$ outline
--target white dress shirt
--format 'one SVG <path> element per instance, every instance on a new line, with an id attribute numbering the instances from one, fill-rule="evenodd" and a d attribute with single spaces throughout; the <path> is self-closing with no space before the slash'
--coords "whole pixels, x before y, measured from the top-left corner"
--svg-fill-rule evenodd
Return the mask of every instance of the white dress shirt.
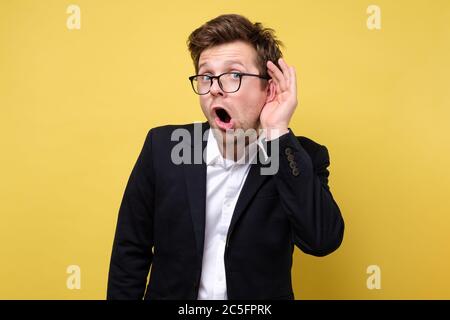
<path id="1" fill-rule="evenodd" d="M 209 130 L 206 151 L 207 179 L 206 190 L 206 205 L 205 230 L 202 269 L 198 295 L 199 300 L 227 300 L 227 289 L 225 272 L 224 257 L 225 248 L 228 230 L 231 220 L 238 198 L 247 176 L 252 162 L 258 150 L 258 146 L 262 147 L 260 139 L 253 142 L 248 145 L 245 150 L 245 154 L 236 162 L 232 160 L 224 158 L 220 151 L 216 140 L 211 130 Z M 263 156 L 267 157 L 266 152 Z M 261 149 L 265 152 L 264 148 Z"/>

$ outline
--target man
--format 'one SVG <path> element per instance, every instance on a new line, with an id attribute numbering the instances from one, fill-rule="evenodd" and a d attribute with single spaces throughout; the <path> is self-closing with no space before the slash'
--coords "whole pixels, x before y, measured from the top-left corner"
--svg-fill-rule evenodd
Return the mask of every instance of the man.
<path id="1" fill-rule="evenodd" d="M 194 31 L 189 37 L 188 44 L 197 75 L 190 77 L 193 90 L 199 95 L 200 105 L 208 121 L 198 125 L 164 126 L 150 130 L 127 184 L 120 209 L 110 266 L 107 298 L 115 299 L 294 299 L 291 281 L 292 256 L 295 245 L 306 253 L 318 256 L 328 255 L 339 247 L 343 238 L 344 222 L 328 186 L 329 158 L 326 148 L 304 137 L 296 137 L 288 125 L 297 105 L 296 72 L 281 58 L 280 43 L 275 37 L 272 31 L 239 15 L 222 15 L 208 22 Z M 268 160 L 279 163 L 270 174 L 262 174 Z M 181 145 L 177 139 L 184 131 L 195 138 Z M 205 156 L 199 161 L 188 161 L 197 150 Z"/>

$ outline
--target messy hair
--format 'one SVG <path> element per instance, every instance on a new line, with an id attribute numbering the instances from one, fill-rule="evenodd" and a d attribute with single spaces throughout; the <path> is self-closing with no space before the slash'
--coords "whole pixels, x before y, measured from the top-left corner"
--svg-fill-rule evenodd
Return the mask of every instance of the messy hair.
<path id="1" fill-rule="evenodd" d="M 278 63 L 278 59 L 282 57 L 282 53 L 279 47 L 284 47 L 283 43 L 275 37 L 273 29 L 264 27 L 260 22 L 253 23 L 244 16 L 236 14 L 223 14 L 207 22 L 192 32 L 188 38 L 187 43 L 194 65 L 196 73 L 198 73 L 198 65 L 200 56 L 203 51 L 214 46 L 236 41 L 240 40 L 250 44 L 255 48 L 257 55 L 257 61 L 255 61 L 259 71 L 260 75 L 268 76 L 267 69 L 267 61 L 271 61 L 279 67 Z"/>

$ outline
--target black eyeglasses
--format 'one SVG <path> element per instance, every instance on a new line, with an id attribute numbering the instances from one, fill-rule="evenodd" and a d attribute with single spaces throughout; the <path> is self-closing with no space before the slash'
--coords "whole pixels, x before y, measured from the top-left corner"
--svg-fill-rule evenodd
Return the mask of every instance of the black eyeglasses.
<path id="1" fill-rule="evenodd" d="M 196 94 L 200 95 L 204 95 L 210 92 L 210 89 L 213 83 L 213 79 L 217 79 L 219 86 L 224 92 L 228 93 L 232 93 L 237 92 L 240 88 L 243 76 L 251 76 L 256 77 L 267 80 L 272 79 L 268 76 L 263 76 L 255 74 L 235 72 L 227 72 L 216 76 L 203 74 L 199 75 L 190 76 L 189 79 L 191 83 L 193 89 Z"/>

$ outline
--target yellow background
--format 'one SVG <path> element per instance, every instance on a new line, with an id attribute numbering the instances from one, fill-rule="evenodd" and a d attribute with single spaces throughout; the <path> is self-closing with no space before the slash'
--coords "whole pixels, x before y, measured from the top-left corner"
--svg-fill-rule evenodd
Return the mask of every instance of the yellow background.
<path id="1" fill-rule="evenodd" d="M 257 0 L 161 1 L 44 1 L 0 0 L 0 215 L 0 299 L 105 299 L 109 259 L 119 206 L 127 180 L 149 129 L 159 125 L 205 121 L 197 99 L 186 78 L 195 72 L 185 43 L 190 32 L 211 18 L 224 13 L 239 13 L 273 28 L 286 46 L 285 57 L 297 69 L 300 103 L 290 126 L 296 134 L 306 136 L 328 147 L 331 156 L 330 185 L 346 221 L 345 238 L 340 250 L 324 258 L 309 257 L 296 249 L 293 270 L 293 283 L 297 299 L 450 299 L 450 293 L 450 214 L 450 89 L 450 1 L 265 1 Z M 66 286 L 66 267 L 73 264 L 81 267 L 81 290 L 69 290 Z M 368 30 L 366 9 L 371 3 L 381 7 L 381 30 Z M 81 30 L 68 30 L 66 9 L 72 3 L 81 8 Z M 369 290 L 366 285 L 368 265 L 378 265 L 381 269 L 381 290 Z"/>

